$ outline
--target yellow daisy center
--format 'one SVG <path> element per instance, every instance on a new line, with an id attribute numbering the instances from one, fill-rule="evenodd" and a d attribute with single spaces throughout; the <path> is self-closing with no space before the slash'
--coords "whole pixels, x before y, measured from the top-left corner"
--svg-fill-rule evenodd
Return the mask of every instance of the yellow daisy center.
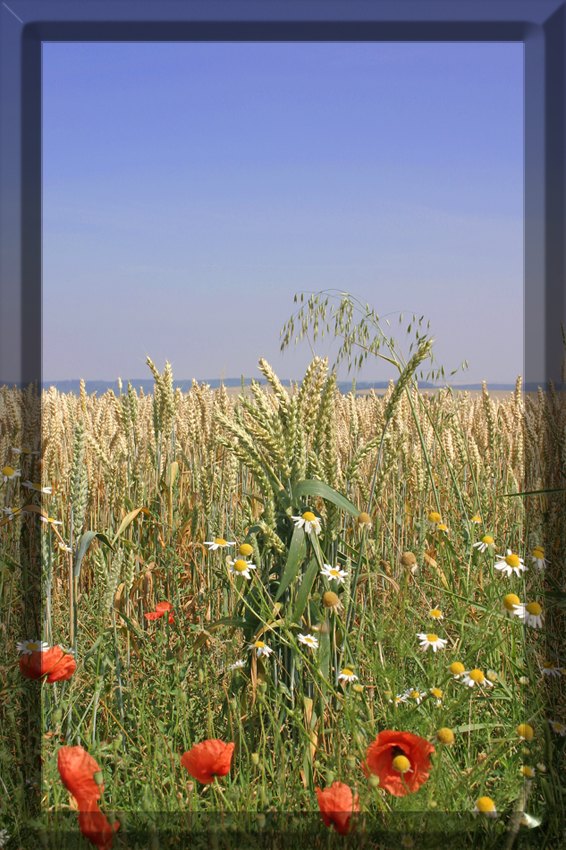
<path id="1" fill-rule="evenodd" d="M 365 512 L 361 512 L 358 516 L 357 519 L 358 523 L 362 525 L 365 524 L 371 524 L 371 518 L 369 514 Z"/>
<path id="2" fill-rule="evenodd" d="M 478 798 L 476 805 L 478 811 L 484 813 L 490 812 L 494 812 L 496 809 L 494 801 L 490 798 L 486 796 Z"/>
<path id="3" fill-rule="evenodd" d="M 426 638 L 429 643 L 435 643 L 439 641 L 438 635 L 434 634 L 428 634 L 427 633 Z"/>
<path id="4" fill-rule="evenodd" d="M 11 467 L 10 466 L 6 466 L 2 468 L 2 474 L 8 477 L 12 475 L 13 475 L 15 470 Z"/>
<path id="5" fill-rule="evenodd" d="M 265 647 L 265 643 L 262 641 L 261 640 L 257 640 L 254 644 L 254 647 L 259 648 L 263 648 Z"/>
<path id="6" fill-rule="evenodd" d="M 246 543 L 244 543 L 240 545 L 239 550 L 239 554 L 245 557 L 246 557 L 250 556 L 253 552 L 253 548 L 250 544 Z"/>
<path id="7" fill-rule="evenodd" d="M 233 567 L 235 571 L 241 572 L 245 571 L 248 567 L 248 563 L 245 560 L 239 559 L 234 562 Z"/>
<path id="8" fill-rule="evenodd" d="M 302 514 L 302 519 L 306 521 L 304 522 L 312 522 L 316 520 L 316 518 L 315 514 L 310 511 L 307 511 Z"/>
<path id="9" fill-rule="evenodd" d="M 323 595 L 322 600 L 324 607 L 329 608 L 333 608 L 339 604 L 339 598 L 337 594 L 332 591 L 326 591 Z"/>
<path id="10" fill-rule="evenodd" d="M 36 651 L 39 650 L 40 646 L 41 645 L 37 642 L 30 642 L 27 644 L 27 648 L 32 651 Z"/>
<path id="11" fill-rule="evenodd" d="M 434 687 L 430 689 L 431 696 L 432 695 L 438 699 L 442 699 L 443 695 L 443 691 L 439 688 Z"/>
<path id="12" fill-rule="evenodd" d="M 458 675 L 462 674 L 465 670 L 464 666 L 461 662 L 457 661 L 450 664 L 449 668 L 450 672 L 454 675 Z"/>
<path id="13" fill-rule="evenodd" d="M 362 693 L 364 689 L 364 687 L 362 684 L 356 683 L 353 686 L 353 690 L 357 693 Z"/>
<path id="14" fill-rule="evenodd" d="M 535 547 L 532 552 L 533 557 L 537 558 L 538 559 L 543 559 L 544 557 L 544 552 L 545 550 L 541 547 Z"/>
<path id="15" fill-rule="evenodd" d="M 411 765 L 409 760 L 406 756 L 402 755 L 398 755 L 393 759 L 392 764 L 393 769 L 401 773 L 404 773 L 410 770 Z"/>
<path id="16" fill-rule="evenodd" d="M 481 523 L 481 517 L 479 514 L 475 514 L 471 519 L 471 522 L 477 523 Z"/>
<path id="17" fill-rule="evenodd" d="M 429 511 L 428 517 L 429 521 L 435 523 L 439 523 L 441 520 L 441 514 L 435 511 L 431 511 L 430 513 Z"/>
<path id="18" fill-rule="evenodd" d="M 479 668 L 475 668 L 469 672 L 469 676 L 471 680 L 477 683 L 482 683 L 485 678 L 484 674 Z"/>
<path id="19" fill-rule="evenodd" d="M 507 565 L 513 568 L 517 568 L 520 564 L 520 560 L 518 556 L 512 553 L 512 554 L 506 556 L 505 561 Z"/>
<path id="20" fill-rule="evenodd" d="M 227 545 L 227 541 L 224 538 L 220 537 L 216 537 L 213 542 L 219 546 L 223 546 Z"/>
<path id="21" fill-rule="evenodd" d="M 437 608 L 430 610 L 430 617 L 436 619 L 441 619 L 443 615 L 441 610 Z"/>
<path id="22" fill-rule="evenodd" d="M 440 531 L 444 531 L 444 532 L 448 531 L 448 527 L 446 524 L 442 523 L 438 523 L 437 528 Z"/>
<path id="23" fill-rule="evenodd" d="M 533 768 L 525 765 L 521 769 L 522 775 L 528 778 L 534 778 L 535 774 L 535 772 Z"/>
<path id="24" fill-rule="evenodd" d="M 513 611 L 515 605 L 520 605 L 520 599 L 516 594 L 510 593 L 505 596 L 503 600 L 504 607 L 509 611 Z"/>
<path id="25" fill-rule="evenodd" d="M 420 696 L 421 696 L 419 691 L 412 689 L 409 694 L 411 698 L 416 699 L 420 698 Z"/>
<path id="26" fill-rule="evenodd" d="M 531 602 L 526 605 L 526 609 L 528 613 L 535 616 L 539 616 L 542 612 L 542 607 L 539 603 L 535 602 Z"/>
<path id="27" fill-rule="evenodd" d="M 349 668 L 343 668 L 345 669 L 341 670 L 341 675 L 346 676 L 350 676 L 354 675 L 352 670 Z"/>
<path id="28" fill-rule="evenodd" d="M 485 544 L 489 545 L 494 543 L 494 538 L 490 535 L 485 535 L 481 538 L 481 542 L 485 543 Z"/>
<path id="29" fill-rule="evenodd" d="M 450 728 L 444 727 L 437 731 L 436 736 L 439 741 L 444 744 L 451 744 L 454 742 L 455 738 L 453 731 Z"/>
<path id="30" fill-rule="evenodd" d="M 531 725 L 526 723 L 522 723 L 516 727 L 516 731 L 519 737 L 527 741 L 531 741 L 534 736 L 534 730 Z"/>

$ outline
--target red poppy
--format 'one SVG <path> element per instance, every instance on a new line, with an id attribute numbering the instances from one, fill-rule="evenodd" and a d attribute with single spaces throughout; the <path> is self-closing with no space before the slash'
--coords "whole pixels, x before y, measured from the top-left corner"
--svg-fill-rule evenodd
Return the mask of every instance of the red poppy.
<path id="1" fill-rule="evenodd" d="M 351 788 L 342 782 L 336 781 L 330 787 L 323 790 L 316 788 L 318 803 L 323 820 L 326 826 L 333 826 L 339 834 L 346 835 L 350 830 L 350 820 L 352 813 L 360 811 L 358 794 L 353 795 Z"/>
<path id="2" fill-rule="evenodd" d="M 166 601 L 157 603 L 155 611 L 146 613 L 144 615 L 146 619 L 151 621 L 159 619 L 164 616 L 165 613 L 169 611 L 168 621 L 170 624 L 174 622 L 174 614 L 172 611 L 173 605 Z"/>
<path id="3" fill-rule="evenodd" d="M 89 804 L 95 803 L 100 797 L 104 789 L 103 783 L 99 784 L 95 781 L 95 774 L 101 774 L 100 768 L 95 759 L 80 746 L 64 746 L 59 749 L 57 763 L 59 773 L 62 781 L 66 788 L 76 799 L 80 808 L 87 808 Z"/>
<path id="4" fill-rule="evenodd" d="M 428 778 L 431 765 L 430 756 L 435 750 L 434 746 L 424 739 L 412 733 L 392 730 L 384 730 L 378 734 L 374 742 L 367 748 L 364 770 L 367 776 L 369 772 L 379 776 L 380 786 L 396 797 L 417 791 Z"/>
<path id="5" fill-rule="evenodd" d="M 112 845 L 114 832 L 119 828 L 119 822 L 116 820 L 112 826 L 106 817 L 99 808 L 97 802 L 93 802 L 87 805 L 83 805 L 78 815 L 79 823 L 79 827 L 83 835 L 100 850 L 110 850 Z"/>
<path id="6" fill-rule="evenodd" d="M 192 749 L 184 753 L 181 758 L 181 763 L 195 779 L 204 784 L 211 784 L 215 776 L 226 776 L 230 770 L 231 761 L 235 745 L 234 743 L 226 743 L 217 739 L 209 739 L 192 747 Z"/>
<path id="7" fill-rule="evenodd" d="M 76 670 L 76 662 L 72 654 L 64 651 L 61 646 L 55 646 L 43 651 L 33 651 L 20 656 L 19 665 L 21 673 L 26 677 L 32 679 L 39 679 L 46 675 L 49 683 L 68 680 Z"/>

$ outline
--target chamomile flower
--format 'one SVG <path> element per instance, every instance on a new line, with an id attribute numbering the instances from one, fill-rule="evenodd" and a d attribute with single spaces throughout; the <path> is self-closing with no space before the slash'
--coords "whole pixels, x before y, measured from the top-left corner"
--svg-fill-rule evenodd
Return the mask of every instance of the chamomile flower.
<path id="1" fill-rule="evenodd" d="M 344 682 L 352 682 L 357 681 L 358 677 L 350 668 L 343 668 L 340 672 L 338 676 L 338 680 Z"/>
<path id="2" fill-rule="evenodd" d="M 539 629 L 542 628 L 543 622 L 543 610 L 541 605 L 537 602 L 529 602 L 531 603 L 515 605 L 514 608 L 518 615 L 528 626 Z"/>
<path id="3" fill-rule="evenodd" d="M 317 639 L 314 635 L 310 634 L 299 634 L 298 639 L 300 643 L 312 649 L 317 649 L 319 644 Z"/>
<path id="4" fill-rule="evenodd" d="M 229 560 L 229 572 L 232 574 L 241 576 L 250 581 L 252 577 L 250 570 L 255 570 L 256 566 L 252 563 L 250 563 L 243 559 Z"/>
<path id="5" fill-rule="evenodd" d="M 431 510 L 428 514 L 428 521 L 432 526 L 436 528 L 438 524 L 442 522 L 442 518 L 440 513 L 436 511 Z"/>
<path id="6" fill-rule="evenodd" d="M 295 526 L 299 528 L 304 528 L 305 533 L 310 534 L 313 532 L 318 535 L 321 531 L 321 521 L 312 511 L 306 511 L 300 516 L 292 516 Z"/>
<path id="7" fill-rule="evenodd" d="M 441 707 L 444 694 L 441 688 L 436 687 L 432 687 L 429 692 L 436 701 L 435 703 L 437 707 Z"/>
<path id="8" fill-rule="evenodd" d="M 550 661 L 543 661 L 541 668 L 542 675 L 546 677 L 560 677 L 562 674 L 562 668 L 554 662 Z"/>
<path id="9" fill-rule="evenodd" d="M 521 611 L 516 609 L 520 608 L 521 604 L 519 597 L 513 593 L 509 593 L 504 596 L 503 601 L 503 608 L 506 614 L 511 617 L 522 617 Z"/>
<path id="10" fill-rule="evenodd" d="M 428 634 L 426 633 L 418 633 L 417 636 L 419 639 L 421 648 L 425 651 L 430 647 L 435 652 L 440 649 L 444 649 L 448 643 L 447 639 L 443 639 L 433 633 Z"/>
<path id="11" fill-rule="evenodd" d="M 422 692 L 417 689 L 408 689 L 403 696 L 404 696 L 403 702 L 407 702 L 410 700 L 414 701 L 418 706 L 426 696 L 426 692 Z"/>
<path id="12" fill-rule="evenodd" d="M 455 679 L 461 678 L 466 675 L 466 671 L 463 663 L 459 661 L 454 661 L 449 666 L 449 670 L 452 675 Z"/>
<path id="13" fill-rule="evenodd" d="M 208 547 L 209 551 L 214 551 L 220 548 L 225 548 L 230 547 L 236 545 L 234 541 L 228 541 L 221 537 L 216 537 L 211 541 L 205 541 L 204 545 Z"/>
<path id="14" fill-rule="evenodd" d="M 333 580 L 339 583 L 344 583 L 347 576 L 347 572 L 338 566 L 333 567 L 328 564 L 324 564 L 321 570 L 321 575 L 329 579 L 329 580 Z"/>
<path id="15" fill-rule="evenodd" d="M 370 515 L 366 512 L 361 512 L 357 518 L 357 524 L 360 529 L 366 528 L 371 529 L 372 525 L 372 521 Z"/>
<path id="16" fill-rule="evenodd" d="M 429 611 L 429 616 L 431 619 L 438 620 L 442 620 L 444 617 L 443 612 L 438 608 L 434 608 Z"/>
<path id="17" fill-rule="evenodd" d="M 36 450 L 32 450 L 26 447 L 18 448 L 20 447 L 11 447 L 11 450 L 14 454 L 19 455 L 35 456 L 39 456 L 40 452 Z"/>
<path id="18" fill-rule="evenodd" d="M 494 802 L 491 798 L 486 796 L 481 796 L 476 802 L 474 810 L 475 814 L 482 814 L 489 817 L 497 817 L 497 812 L 496 807 Z"/>
<path id="19" fill-rule="evenodd" d="M 482 523 L 482 519 L 480 515 L 477 513 L 470 518 L 470 523 L 474 524 L 478 524 L 478 525 Z"/>
<path id="20" fill-rule="evenodd" d="M 478 549 L 481 554 L 485 553 L 489 548 L 493 549 L 495 545 L 494 538 L 490 535 L 485 534 L 478 542 L 473 544 L 473 548 Z"/>
<path id="21" fill-rule="evenodd" d="M 545 558 L 545 551 L 541 546 L 536 546 L 532 551 L 530 556 L 530 560 L 539 571 L 543 570 L 547 566 L 549 562 Z"/>
<path id="22" fill-rule="evenodd" d="M 514 572 L 518 577 L 523 572 L 527 570 L 522 559 L 508 548 L 505 555 L 496 555 L 500 560 L 495 563 L 495 567 L 498 571 L 505 572 L 507 576 L 511 576 Z"/>
<path id="23" fill-rule="evenodd" d="M 438 531 L 442 532 L 447 533 L 449 529 L 447 525 L 446 524 L 441 522 L 437 524 L 436 529 Z"/>
<path id="24" fill-rule="evenodd" d="M 32 482 L 28 480 L 23 483 L 23 487 L 43 494 L 52 495 L 52 486 L 50 485 L 42 486 L 41 482 Z"/>
<path id="25" fill-rule="evenodd" d="M 2 512 L 6 515 L 9 520 L 13 520 L 14 518 L 20 511 L 18 508 L 15 508 L 7 506 L 7 507 L 2 508 Z"/>
<path id="26" fill-rule="evenodd" d="M 566 736 L 566 724 L 560 722 L 555 720 L 549 719 L 549 724 L 553 732 L 561 736 Z"/>
<path id="27" fill-rule="evenodd" d="M 250 651 L 255 651 L 257 657 L 260 657 L 264 655 L 268 657 L 273 651 L 273 649 L 266 645 L 264 641 L 258 639 L 252 644 L 248 647 Z"/>
<path id="28" fill-rule="evenodd" d="M 60 541 L 57 541 L 57 545 L 60 550 L 66 553 L 72 553 L 73 551 L 72 547 Z"/>
<path id="29" fill-rule="evenodd" d="M 416 556 L 412 551 L 407 551 L 403 552 L 400 559 L 402 566 L 410 570 L 413 575 L 418 571 L 419 567 Z"/>
<path id="30" fill-rule="evenodd" d="M 393 696 L 391 692 L 387 691 L 385 694 L 388 698 L 388 702 L 396 707 L 406 702 L 407 700 L 406 692 L 404 693 Z"/>
<path id="31" fill-rule="evenodd" d="M 43 652 L 49 650 L 49 644 L 43 641 L 37 640 L 25 640 L 16 644 L 17 651 L 21 654 L 31 655 L 34 652 Z"/>
<path id="32" fill-rule="evenodd" d="M 529 828 L 536 828 L 540 826 L 542 822 L 541 819 L 531 815 L 525 812 L 523 812 L 521 816 L 520 824 Z"/>
<path id="33" fill-rule="evenodd" d="M 53 518 L 48 516 L 40 515 L 40 521 L 53 526 L 59 526 L 63 524 L 62 521 L 58 521 Z"/>
<path id="34" fill-rule="evenodd" d="M 2 479 L 5 484 L 8 480 L 12 480 L 16 478 L 21 476 L 21 471 L 15 469 L 10 466 L 4 466 L 1 471 Z"/>
<path id="35" fill-rule="evenodd" d="M 516 728 L 516 732 L 520 739 L 530 743 L 534 737 L 534 729 L 530 724 L 526 723 L 520 723 Z"/>
<path id="36" fill-rule="evenodd" d="M 244 668 L 246 666 L 246 662 L 241 659 L 236 660 L 233 664 L 229 665 L 228 670 L 232 671 Z"/>
<path id="37" fill-rule="evenodd" d="M 536 773 L 535 768 L 527 765 L 523 765 L 520 769 L 521 774 L 528 779 L 534 779 Z"/>
<path id="38" fill-rule="evenodd" d="M 493 683 L 488 679 L 486 677 L 482 670 L 475 668 L 464 673 L 462 677 L 462 682 L 469 687 L 480 686 L 493 686 Z"/>

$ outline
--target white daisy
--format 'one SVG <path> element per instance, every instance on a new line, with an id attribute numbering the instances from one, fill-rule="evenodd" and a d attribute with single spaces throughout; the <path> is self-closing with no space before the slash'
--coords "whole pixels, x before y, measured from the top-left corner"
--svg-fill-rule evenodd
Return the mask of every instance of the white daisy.
<path id="1" fill-rule="evenodd" d="M 542 547 L 538 546 L 532 550 L 530 557 L 531 562 L 536 566 L 538 570 L 543 570 L 549 563 L 545 558 L 545 551 Z"/>
<path id="2" fill-rule="evenodd" d="M 60 550 L 67 553 L 72 553 L 73 551 L 72 547 L 60 541 L 57 541 L 57 545 Z"/>
<path id="3" fill-rule="evenodd" d="M 395 707 L 401 704 L 406 702 L 408 698 L 405 692 L 401 694 L 398 694 L 394 697 L 388 699 L 388 703 L 395 705 Z"/>
<path id="4" fill-rule="evenodd" d="M 494 548 L 494 538 L 490 535 L 484 535 L 481 540 L 473 544 L 473 548 L 478 549 L 482 554 L 489 548 Z"/>
<path id="5" fill-rule="evenodd" d="M 482 814 L 488 817 L 496 818 L 498 815 L 494 801 L 490 798 L 486 796 L 482 796 L 476 801 L 476 805 L 474 809 L 474 813 L 478 814 Z"/>
<path id="6" fill-rule="evenodd" d="M 4 484 L 9 480 L 12 480 L 16 478 L 21 476 L 21 471 L 15 469 L 10 466 L 4 466 L 1 471 L 3 479 Z"/>
<path id="7" fill-rule="evenodd" d="M 414 701 L 418 706 L 426 696 L 426 692 L 422 692 L 417 689 L 408 689 L 403 696 L 404 697 L 403 702 L 407 702 L 410 700 Z"/>
<path id="8" fill-rule="evenodd" d="M 566 736 L 566 725 L 558 721 L 549 719 L 549 724 L 551 727 L 552 731 L 561 736 Z"/>
<path id="9" fill-rule="evenodd" d="M 3 513 L 7 515 L 8 520 L 13 520 L 15 516 L 19 513 L 20 513 L 20 509 L 7 506 L 2 509 Z"/>
<path id="10" fill-rule="evenodd" d="M 542 663 L 541 670 L 543 676 L 550 677 L 558 677 L 562 675 L 562 668 L 554 662 L 549 661 L 545 661 Z"/>
<path id="11" fill-rule="evenodd" d="M 436 620 L 440 620 L 444 619 L 444 616 L 442 611 L 438 608 L 434 608 L 429 611 L 429 617 L 432 619 Z"/>
<path id="12" fill-rule="evenodd" d="M 235 670 L 243 668 L 246 666 L 246 662 L 244 661 L 245 660 L 239 659 L 228 667 L 228 669 L 232 671 Z"/>
<path id="13" fill-rule="evenodd" d="M 543 624 L 543 619 L 542 614 L 543 610 L 541 605 L 536 602 L 529 602 L 531 603 L 514 605 L 514 609 L 519 617 L 530 627 L 541 629 Z"/>
<path id="14" fill-rule="evenodd" d="M 516 608 L 520 609 L 521 603 L 519 598 L 515 593 L 510 593 L 505 595 L 503 599 L 503 608 L 506 615 L 512 617 L 522 617 L 522 612 Z"/>
<path id="15" fill-rule="evenodd" d="M 310 634 L 304 635 L 306 634 L 299 634 L 298 637 L 299 642 L 307 646 L 312 649 L 317 649 L 319 644 L 317 639 L 314 635 Z"/>
<path id="16" fill-rule="evenodd" d="M 229 560 L 229 570 L 232 574 L 241 576 L 250 581 L 252 577 L 250 570 L 255 570 L 256 566 L 253 564 L 248 562 L 243 559 Z"/>
<path id="17" fill-rule="evenodd" d="M 535 828 L 541 825 L 542 822 L 541 819 L 531 815 L 525 812 L 523 812 L 521 816 L 520 824 L 529 828 Z"/>
<path id="18" fill-rule="evenodd" d="M 432 687 L 429 692 L 436 701 L 436 706 L 439 707 L 442 705 L 442 701 L 444 696 L 443 690 L 437 687 Z"/>
<path id="19" fill-rule="evenodd" d="M 470 687 L 474 687 L 475 685 L 492 687 L 493 683 L 488 679 L 480 669 L 475 668 L 470 671 L 466 671 L 461 675 L 462 683 Z"/>
<path id="20" fill-rule="evenodd" d="M 321 575 L 331 580 L 337 581 L 339 583 L 344 583 L 345 579 L 347 576 L 347 572 L 339 567 L 340 566 L 333 567 L 327 564 L 324 564 L 321 570 Z"/>
<path id="21" fill-rule="evenodd" d="M 217 537 L 210 541 L 205 541 L 204 545 L 208 547 L 210 552 L 220 548 L 224 548 L 236 545 L 234 541 L 228 541 L 221 537 Z"/>
<path id="22" fill-rule="evenodd" d="M 44 494 L 52 494 L 52 485 L 42 486 L 39 482 L 34 483 L 28 480 L 24 482 L 22 486 L 28 489 Z"/>
<path id="23" fill-rule="evenodd" d="M 265 656 L 269 656 L 273 651 L 270 647 L 265 644 L 263 640 L 257 640 L 252 644 L 248 646 L 249 650 L 253 651 L 255 650 L 257 657 Z"/>
<path id="24" fill-rule="evenodd" d="M 495 569 L 505 572 L 508 577 L 514 572 L 518 577 L 523 572 L 527 570 L 522 559 L 510 550 L 506 550 L 506 556 L 500 555 L 495 556 L 501 560 L 495 563 Z"/>
<path id="25" fill-rule="evenodd" d="M 32 654 L 32 652 L 43 652 L 49 650 L 49 644 L 43 641 L 37 640 L 25 640 L 16 644 L 17 651 L 21 654 Z"/>
<path id="26" fill-rule="evenodd" d="M 419 639 L 421 648 L 426 651 L 428 647 L 432 648 L 433 652 L 435 652 L 439 649 L 444 649 L 448 643 L 447 639 L 443 639 L 433 633 L 429 634 L 423 633 L 418 633 L 417 636 Z"/>
<path id="27" fill-rule="evenodd" d="M 321 521 L 312 511 L 306 511 L 300 516 L 292 516 L 295 526 L 300 528 L 304 527 L 305 533 L 309 534 L 314 531 L 315 534 L 320 534 L 321 530 Z"/>
<path id="28" fill-rule="evenodd" d="M 48 516 L 40 515 L 40 520 L 45 523 L 54 526 L 59 526 L 63 524 L 62 521 L 58 521 L 53 518 Z"/>
<path id="29" fill-rule="evenodd" d="M 343 668 L 340 672 L 338 676 L 338 681 L 348 682 L 352 682 L 358 680 L 358 676 L 354 674 L 350 668 Z"/>
<path id="30" fill-rule="evenodd" d="M 436 511 L 430 511 L 428 514 L 428 521 L 435 529 L 442 521 L 441 514 Z"/>
<path id="31" fill-rule="evenodd" d="M 469 519 L 470 523 L 474 524 L 478 524 L 478 525 L 482 523 L 482 519 L 480 515 L 476 513 Z"/>

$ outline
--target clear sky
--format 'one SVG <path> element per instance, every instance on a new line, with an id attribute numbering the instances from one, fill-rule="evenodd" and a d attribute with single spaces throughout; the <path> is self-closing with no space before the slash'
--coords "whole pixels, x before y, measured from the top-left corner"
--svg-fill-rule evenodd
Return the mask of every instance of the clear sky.
<path id="1" fill-rule="evenodd" d="M 293 310 L 293 293 L 330 288 L 347 289 L 385 315 L 397 311 L 424 313 L 431 323 L 437 360 L 449 370 L 467 358 L 471 367 L 454 382 L 512 382 L 523 370 L 523 43 L 44 43 L 43 49 L 43 379 L 150 377 L 144 361 L 148 353 L 160 368 L 169 359 L 177 379 L 258 376 L 257 359 L 266 356 L 281 377 L 300 378 L 311 356 L 307 346 L 279 354 L 279 330 Z M 366 367 L 360 378 L 382 380 L 391 374 L 378 364 Z"/>

